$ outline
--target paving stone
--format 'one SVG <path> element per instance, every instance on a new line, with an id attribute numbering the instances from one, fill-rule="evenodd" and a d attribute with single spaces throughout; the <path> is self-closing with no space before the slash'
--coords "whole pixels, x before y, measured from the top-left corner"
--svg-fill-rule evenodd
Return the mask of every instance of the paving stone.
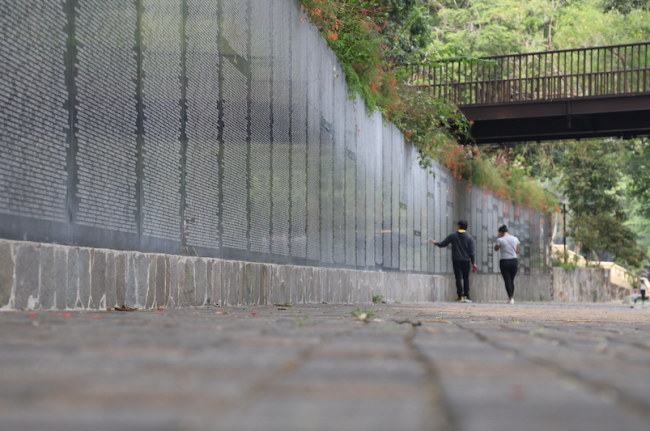
<path id="1" fill-rule="evenodd" d="M 15 269 L 15 308 L 19 309 L 28 308 L 38 308 L 39 283 L 40 251 L 40 247 L 35 244 L 27 243 L 16 248 Z"/>
<path id="2" fill-rule="evenodd" d="M 0 241 L 0 304 L 4 306 L 8 305 L 11 297 L 14 280 L 14 258 L 12 254 L 12 245 L 7 241 Z"/>
<path id="3" fill-rule="evenodd" d="M 213 298 L 228 298 L 234 306 L 169 309 L 162 313 L 151 310 L 134 313 L 76 310 L 68 314 L 56 311 L 0 312 L 0 430 L 123 429 L 287 430 L 450 430 L 460 431 L 535 430 L 647 430 L 650 417 L 650 341 L 650 308 L 605 304 L 454 304 L 444 303 L 371 305 L 367 304 L 299 304 L 295 295 L 296 275 L 273 265 L 257 265 L 206 259 L 206 288 L 210 284 Z M 305 301 L 310 302 L 319 295 L 313 279 L 356 284 L 361 301 L 365 283 L 370 295 L 386 274 L 359 272 L 347 279 L 335 269 L 304 269 Z M 164 285 L 176 283 L 176 294 L 198 284 L 197 270 L 202 264 L 188 264 L 186 258 L 164 256 Z M 276 294 L 275 282 L 289 279 L 288 299 L 295 302 L 295 315 L 284 307 L 241 305 L 262 300 L 265 270 L 269 274 L 268 301 Z M 446 276 L 433 279 L 415 275 L 404 278 L 414 296 L 445 295 L 449 286 Z M 349 313 L 358 307 L 375 311 L 378 321 L 355 321 Z M 155 291 L 158 304 L 159 254 L 149 262 L 155 265 Z M 78 260 L 69 254 L 65 274 L 71 266 L 78 272 Z M 385 287 L 397 299 L 405 286 Z M 132 269 L 134 297 L 137 291 L 136 262 Z M 194 267 L 194 282 L 184 275 Z M 111 257 L 106 256 L 107 284 Z"/>
<path id="4" fill-rule="evenodd" d="M 39 298 L 40 308 L 47 309 L 52 309 L 55 305 L 56 279 L 55 274 L 56 270 L 55 261 L 55 248 L 51 246 L 46 246 L 41 246 L 40 267 L 40 289 Z"/>
<path id="5" fill-rule="evenodd" d="M 96 309 L 101 308 L 105 308 L 106 298 L 106 252 L 98 249 L 98 250 L 91 251 L 92 260 L 91 277 L 91 292 L 90 299 L 91 299 L 89 308 Z"/>

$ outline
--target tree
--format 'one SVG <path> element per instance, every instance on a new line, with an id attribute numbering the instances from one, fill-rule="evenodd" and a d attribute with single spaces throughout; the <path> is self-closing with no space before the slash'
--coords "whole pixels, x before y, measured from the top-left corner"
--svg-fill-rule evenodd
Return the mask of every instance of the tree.
<path id="1" fill-rule="evenodd" d="M 631 180 L 627 186 L 627 190 L 629 198 L 634 201 L 635 212 L 645 218 L 650 218 L 650 138 L 641 138 L 630 142 L 630 147 L 631 156 L 627 168 Z"/>
<path id="2" fill-rule="evenodd" d="M 646 11 L 650 9 L 650 0 L 603 0 L 603 10 L 607 12 L 615 10 L 623 14 L 627 14 L 635 10 L 638 11 Z"/>
<path id="3" fill-rule="evenodd" d="M 402 63 L 422 60 L 426 55 L 426 51 L 433 38 L 430 31 L 431 17 L 429 10 L 421 0 L 375 0 L 377 7 L 384 8 L 387 14 L 386 21 L 391 24 L 384 27 L 382 33 L 384 43 L 389 49 L 389 53 L 395 63 Z"/>
<path id="4" fill-rule="evenodd" d="M 625 153 L 621 151 L 621 144 L 615 140 L 588 140 L 575 142 L 570 145 L 566 145 L 558 155 L 558 164 L 561 172 L 560 183 L 570 203 L 570 207 L 574 214 L 580 215 L 589 213 L 593 215 L 601 213 L 612 215 L 620 219 L 626 218 L 621 211 L 624 191 L 618 190 L 625 172 L 624 168 L 626 160 Z"/>
<path id="5" fill-rule="evenodd" d="M 575 241 L 581 244 L 583 250 L 589 254 L 593 252 L 597 258 L 599 266 L 606 253 L 611 253 L 615 259 L 633 268 L 641 267 L 645 260 L 645 253 L 638 246 L 634 232 L 622 224 L 620 220 L 606 213 L 589 214 L 585 213 L 574 218 L 570 223 L 571 235 Z"/>
<path id="6" fill-rule="evenodd" d="M 432 34 L 434 38 L 432 49 L 446 51 L 459 51 L 468 56 L 486 56 L 626 43 L 650 40 L 650 0 L 442 0 L 428 0 L 432 16 Z M 626 4 L 635 6 L 628 10 Z"/>

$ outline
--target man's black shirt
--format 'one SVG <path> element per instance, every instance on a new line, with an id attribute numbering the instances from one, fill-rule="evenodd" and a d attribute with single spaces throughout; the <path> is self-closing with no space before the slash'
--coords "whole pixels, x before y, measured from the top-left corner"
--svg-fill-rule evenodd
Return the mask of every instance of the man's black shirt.
<path id="1" fill-rule="evenodd" d="M 441 242 L 434 244 L 439 247 L 443 248 L 452 243 L 452 260 L 470 261 L 473 265 L 475 261 L 475 247 L 473 238 L 469 233 L 454 232 Z"/>

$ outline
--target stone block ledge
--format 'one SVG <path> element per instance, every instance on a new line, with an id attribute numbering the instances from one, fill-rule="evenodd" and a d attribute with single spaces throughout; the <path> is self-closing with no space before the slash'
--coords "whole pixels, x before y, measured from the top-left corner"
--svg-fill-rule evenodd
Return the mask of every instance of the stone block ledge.
<path id="1" fill-rule="evenodd" d="M 79 247 L 29 242 L 0 240 L 0 302 L 2 310 L 29 309 L 101 309 L 124 305 L 144 309 L 215 305 L 224 306 L 279 304 L 339 303 L 343 304 L 370 303 L 374 295 L 382 295 L 386 301 L 408 303 L 416 302 L 453 301 L 456 297 L 453 276 L 353 270 L 244 262 L 210 258 L 192 257 Z M 481 274 L 471 276 L 472 296 L 475 301 L 505 300 L 505 291 L 500 275 Z M 518 296 L 523 300 L 549 299 L 549 276 L 523 276 L 518 279 Z"/>

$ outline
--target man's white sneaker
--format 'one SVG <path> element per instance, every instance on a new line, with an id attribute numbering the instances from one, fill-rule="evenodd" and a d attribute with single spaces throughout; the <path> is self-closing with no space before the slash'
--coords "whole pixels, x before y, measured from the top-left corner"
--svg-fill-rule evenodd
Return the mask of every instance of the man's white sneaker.
<path id="1" fill-rule="evenodd" d="M 511 298 L 509 302 L 510 304 L 514 304 L 514 302 L 515 304 L 514 299 Z"/>

